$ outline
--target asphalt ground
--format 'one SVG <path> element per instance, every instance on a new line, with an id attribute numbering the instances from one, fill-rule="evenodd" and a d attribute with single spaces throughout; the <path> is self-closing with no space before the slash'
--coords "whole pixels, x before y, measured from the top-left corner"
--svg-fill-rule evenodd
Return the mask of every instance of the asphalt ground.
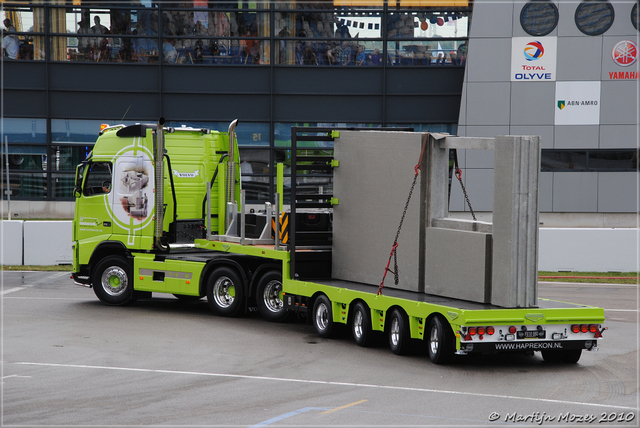
<path id="1" fill-rule="evenodd" d="M 74 286 L 66 272 L 4 272 L 2 278 L 2 425 L 78 425 L 249 426 L 352 425 L 369 426 L 502 425 L 507 424 L 581 426 L 589 425 L 638 426 L 638 287 L 634 285 L 539 283 L 539 297 L 605 307 L 607 329 L 597 352 L 584 352 L 578 365 L 545 364 L 540 355 L 507 354 L 457 357 L 451 365 L 440 366 L 430 363 L 423 347 L 418 347 L 407 357 L 394 356 L 383 342 L 369 349 L 357 347 L 346 332 L 333 339 L 321 339 L 314 335 L 311 326 L 298 319 L 282 324 L 269 323 L 253 313 L 234 319 L 216 317 L 209 309 L 206 301 L 184 302 L 162 293 L 127 307 L 108 307 L 99 302 L 90 289 Z"/>

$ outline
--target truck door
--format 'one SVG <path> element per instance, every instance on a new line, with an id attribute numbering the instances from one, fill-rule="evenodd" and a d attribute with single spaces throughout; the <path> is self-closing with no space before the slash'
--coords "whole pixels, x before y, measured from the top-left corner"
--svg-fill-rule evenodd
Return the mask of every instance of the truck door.
<path id="1" fill-rule="evenodd" d="M 112 166 L 111 162 L 92 162 L 87 165 L 82 187 L 82 194 L 77 203 L 76 210 L 78 210 L 77 217 L 77 238 L 81 245 L 91 243 L 95 246 L 101 241 L 108 240 L 112 233 L 112 222 L 109 213 L 110 208 L 112 204 Z"/>

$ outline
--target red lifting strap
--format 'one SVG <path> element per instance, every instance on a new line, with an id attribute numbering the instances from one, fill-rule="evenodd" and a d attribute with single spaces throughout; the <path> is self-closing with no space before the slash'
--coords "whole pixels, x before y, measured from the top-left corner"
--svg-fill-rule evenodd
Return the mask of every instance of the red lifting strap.
<path id="1" fill-rule="evenodd" d="M 392 247 L 388 261 L 378 290 L 377 295 L 381 295 L 387 273 L 390 271 L 389 267 L 392 257 L 396 256 L 395 271 L 393 271 L 395 278 L 395 284 L 398 285 L 399 279 L 398 279 L 397 256 L 395 253 L 398 246 L 398 239 L 402 226 L 414 188 L 416 184 L 418 175 L 421 168 L 422 161 L 428 137 L 428 133 L 424 133 L 422 137 L 422 146 L 418 162 L 414 169 L 415 172 L 413 182 L 409 194 L 400 222 Z"/>

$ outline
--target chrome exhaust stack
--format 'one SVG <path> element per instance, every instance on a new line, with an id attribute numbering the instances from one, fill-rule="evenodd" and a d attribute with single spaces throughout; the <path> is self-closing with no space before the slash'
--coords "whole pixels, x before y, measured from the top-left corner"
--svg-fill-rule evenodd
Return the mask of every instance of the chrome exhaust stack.
<path id="1" fill-rule="evenodd" d="M 235 203 L 235 183 L 236 179 L 235 174 L 235 139 L 235 130 L 238 123 L 238 119 L 236 119 L 230 123 L 228 132 L 229 138 L 229 147 L 227 165 L 226 193 L 225 206 L 228 206 L 229 203 Z M 225 233 L 233 220 L 228 213 L 225 222 Z"/>
<path id="2" fill-rule="evenodd" d="M 155 244 L 156 248 L 162 251 L 166 251 L 170 248 L 164 245 L 161 239 L 163 235 L 164 203 L 164 145 L 164 127 L 165 119 L 161 117 L 158 120 L 156 128 L 155 166 Z"/>

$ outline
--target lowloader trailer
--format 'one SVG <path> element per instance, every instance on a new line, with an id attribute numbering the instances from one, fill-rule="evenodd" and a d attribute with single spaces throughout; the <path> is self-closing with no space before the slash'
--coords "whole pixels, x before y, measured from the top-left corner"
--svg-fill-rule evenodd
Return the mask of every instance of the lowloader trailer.
<path id="1" fill-rule="evenodd" d="M 269 321 L 283 321 L 293 312 L 307 319 L 320 337 L 330 337 L 340 325 L 348 326 L 357 345 L 370 346 L 376 336 L 386 335 L 393 354 L 406 354 L 416 340 L 425 342 L 431 362 L 443 364 L 457 354 L 540 351 L 545 361 L 577 362 L 583 350 L 595 351 L 604 330 L 604 309 L 537 297 L 539 137 L 501 136 L 494 138 L 472 138 L 391 130 L 293 128 L 290 154 L 289 209 L 284 210 L 284 166 L 278 165 L 278 187 L 274 203 L 247 213 L 241 182 L 233 123 L 228 133 L 166 127 L 159 123 L 103 130 L 90 157 L 78 168 L 74 230 L 74 281 L 93 289 L 99 299 L 109 305 L 127 304 L 152 293 L 171 293 L 182 299 L 206 299 L 216 315 L 235 316 L 255 305 Z M 493 223 L 455 219 L 448 213 L 453 171 L 472 209 L 456 159 L 462 150 L 490 150 L 494 151 Z M 145 175 L 149 178 L 142 191 L 130 182 Z M 131 195 L 142 207 L 126 209 L 130 204 Z"/>

